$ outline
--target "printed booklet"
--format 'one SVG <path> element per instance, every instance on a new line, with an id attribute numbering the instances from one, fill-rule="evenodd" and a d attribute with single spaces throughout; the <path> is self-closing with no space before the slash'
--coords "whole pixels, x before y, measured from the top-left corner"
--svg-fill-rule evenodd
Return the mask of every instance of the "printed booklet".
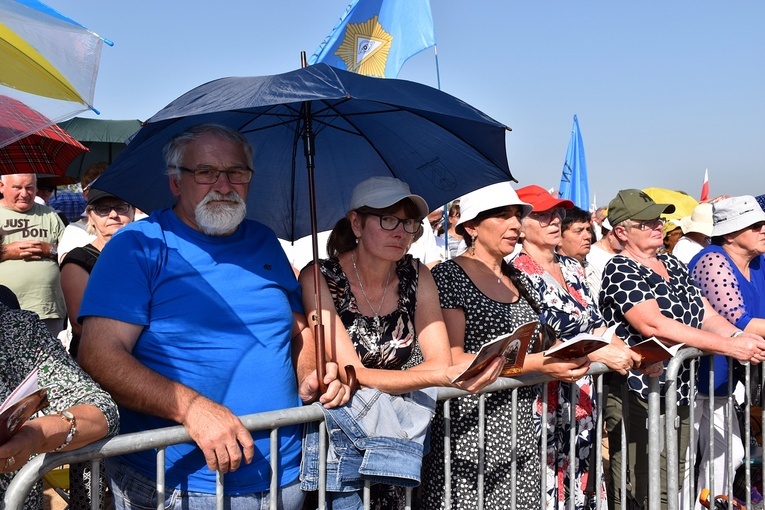
<path id="1" fill-rule="evenodd" d="M 643 366 L 667 360 L 674 356 L 683 345 L 684 347 L 685 343 L 679 343 L 669 347 L 654 337 L 652 337 L 630 347 L 633 351 L 638 353 L 642 357 L 641 365 Z"/>
<path id="2" fill-rule="evenodd" d="M 473 378 L 481 372 L 497 357 L 503 355 L 506 360 L 501 375 L 505 377 L 515 375 L 521 372 L 526 353 L 534 332 L 538 325 L 538 321 L 532 321 L 518 327 L 511 333 L 502 335 L 483 345 L 472 362 L 462 373 L 452 380 L 453 383 Z"/>
<path id="3" fill-rule="evenodd" d="M 609 344 L 617 326 L 615 325 L 610 327 L 601 335 L 596 335 L 585 333 L 581 333 L 570 339 L 544 352 L 545 357 L 553 356 L 563 359 L 571 359 L 585 356 Z"/>
<path id="4" fill-rule="evenodd" d="M 38 388 L 38 372 L 35 368 L 10 395 L 0 407 L 0 444 L 7 442 L 10 437 L 14 435 L 31 416 L 48 406 L 47 388 Z"/>

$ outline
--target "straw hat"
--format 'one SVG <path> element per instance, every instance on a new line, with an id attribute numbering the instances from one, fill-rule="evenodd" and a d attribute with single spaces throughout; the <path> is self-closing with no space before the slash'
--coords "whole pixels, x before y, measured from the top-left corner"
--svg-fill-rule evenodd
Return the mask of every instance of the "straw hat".
<path id="1" fill-rule="evenodd" d="M 713 206 L 709 203 L 702 203 L 695 207 L 691 215 L 680 219 L 679 222 L 684 234 L 694 232 L 702 234 L 708 237 L 712 235 L 713 225 Z"/>

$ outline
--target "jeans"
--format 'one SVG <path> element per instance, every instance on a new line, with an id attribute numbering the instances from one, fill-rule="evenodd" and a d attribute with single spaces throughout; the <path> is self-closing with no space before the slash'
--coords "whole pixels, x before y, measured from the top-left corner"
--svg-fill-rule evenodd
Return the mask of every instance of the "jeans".
<path id="1" fill-rule="evenodd" d="M 106 459 L 106 470 L 113 495 L 115 510 L 153 510 L 157 508 L 156 482 L 115 459 Z M 211 510 L 216 508 L 216 494 L 192 492 L 166 487 L 164 508 L 168 510 Z M 269 508 L 271 493 L 267 491 L 257 493 L 224 495 L 224 508 L 228 510 L 265 510 Z M 280 488 L 277 496 L 279 510 L 301 510 L 305 496 L 299 486 L 299 479 Z"/>

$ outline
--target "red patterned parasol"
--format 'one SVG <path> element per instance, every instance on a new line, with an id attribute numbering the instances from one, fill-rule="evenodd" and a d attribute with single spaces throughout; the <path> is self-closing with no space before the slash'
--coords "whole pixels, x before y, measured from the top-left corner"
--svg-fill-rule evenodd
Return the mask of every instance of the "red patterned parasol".
<path id="1" fill-rule="evenodd" d="M 43 174 L 65 175 L 68 165 L 79 155 L 85 153 L 88 149 L 55 124 L 52 125 L 0 148 L 0 174 L 34 173 Z M 15 99 L 0 95 L 0 138 L 14 131 L 24 131 L 29 124 L 30 119 L 34 121 L 47 120 L 44 116 Z"/>

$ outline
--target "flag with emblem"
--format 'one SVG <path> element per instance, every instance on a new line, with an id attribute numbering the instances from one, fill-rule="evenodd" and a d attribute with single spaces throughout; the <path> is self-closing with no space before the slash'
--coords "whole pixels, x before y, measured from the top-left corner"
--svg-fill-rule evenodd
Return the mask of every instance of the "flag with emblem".
<path id="1" fill-rule="evenodd" d="M 346 9 L 342 17 L 309 60 L 309 64 L 324 62 L 334 67 L 369 76 L 392 78 L 396 78 L 403 64 L 412 56 L 436 44 L 432 16 L 429 0 L 354 0 Z"/>

